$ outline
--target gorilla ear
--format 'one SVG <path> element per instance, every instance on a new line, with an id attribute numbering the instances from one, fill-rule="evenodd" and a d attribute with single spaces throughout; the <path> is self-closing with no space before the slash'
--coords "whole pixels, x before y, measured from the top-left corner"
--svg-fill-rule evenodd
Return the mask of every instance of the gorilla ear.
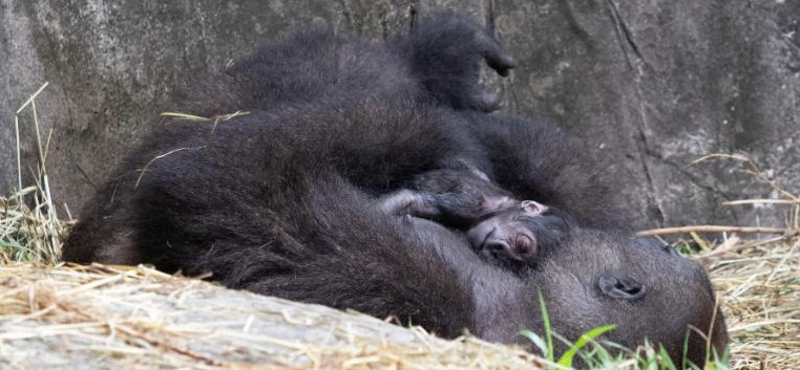
<path id="1" fill-rule="evenodd" d="M 523 211 L 530 216 L 537 216 L 541 214 L 547 210 L 547 206 L 531 200 L 522 201 L 520 206 Z"/>
<path id="2" fill-rule="evenodd" d="M 631 300 L 640 298 L 644 296 L 646 292 L 645 286 L 633 279 L 628 277 L 621 278 L 610 276 L 603 276 L 598 280 L 598 285 L 602 293 L 609 297 L 616 299 L 620 299 Z"/>

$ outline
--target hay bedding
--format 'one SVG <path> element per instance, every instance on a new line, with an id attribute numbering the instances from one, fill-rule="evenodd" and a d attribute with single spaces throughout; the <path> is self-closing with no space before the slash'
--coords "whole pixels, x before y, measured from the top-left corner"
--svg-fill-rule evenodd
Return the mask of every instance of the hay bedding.
<path id="1" fill-rule="evenodd" d="M 711 277 L 719 295 L 733 342 L 731 349 L 732 354 L 731 369 L 800 369 L 800 238 L 795 236 L 750 240 L 741 240 L 734 237 L 719 245 L 703 259 L 710 269 Z"/>

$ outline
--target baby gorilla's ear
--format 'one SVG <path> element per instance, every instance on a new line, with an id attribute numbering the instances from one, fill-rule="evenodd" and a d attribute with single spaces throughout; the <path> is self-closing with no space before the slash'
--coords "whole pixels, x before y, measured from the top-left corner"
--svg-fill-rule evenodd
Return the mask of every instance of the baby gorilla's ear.
<path id="1" fill-rule="evenodd" d="M 521 202 L 520 206 L 522 211 L 529 216 L 537 216 L 541 214 L 546 211 L 548 207 L 540 203 L 530 200 L 526 200 Z"/>

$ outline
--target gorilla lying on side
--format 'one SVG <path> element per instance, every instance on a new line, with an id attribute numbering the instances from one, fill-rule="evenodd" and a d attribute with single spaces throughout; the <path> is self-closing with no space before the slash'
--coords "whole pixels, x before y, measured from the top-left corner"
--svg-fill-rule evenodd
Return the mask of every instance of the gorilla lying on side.
<path id="1" fill-rule="evenodd" d="M 83 212 L 63 250 L 67 261 L 133 264 L 152 263 L 164 271 L 182 270 L 189 275 L 213 272 L 213 278 L 228 286 L 300 301 L 354 309 L 379 317 L 393 315 L 449 338 L 468 330 L 481 338 L 505 343 L 519 341 L 519 329 L 543 330 L 537 293 L 541 291 L 549 307 L 553 331 L 572 339 L 600 325 L 619 324 L 606 338 L 632 348 L 647 339 L 663 345 L 677 360 L 690 326 L 710 335 L 713 348 L 721 352 L 727 340 L 724 324 L 716 309 L 713 291 L 702 268 L 647 239 L 636 238 L 623 231 L 605 190 L 591 166 L 556 128 L 523 120 L 490 116 L 474 110 L 490 110 L 494 102 L 477 85 L 477 66 L 484 55 L 497 70 L 513 64 L 481 29 L 454 17 L 425 25 L 408 38 L 386 45 L 316 33 L 303 34 L 265 49 L 220 77 L 208 80 L 182 104 L 191 113 L 212 116 L 247 110 L 250 114 L 219 123 L 215 129 L 175 119 L 155 132 L 124 160 L 116 177 L 104 185 Z M 388 212 L 378 204 L 402 189 L 414 189 L 415 180 L 441 169 L 490 178 L 514 199 L 535 199 L 574 218 L 568 230 L 523 274 L 498 266 L 473 252 L 464 232 L 450 230 L 432 221 Z M 706 339 L 690 334 L 687 357 L 698 364 L 705 357 Z"/>

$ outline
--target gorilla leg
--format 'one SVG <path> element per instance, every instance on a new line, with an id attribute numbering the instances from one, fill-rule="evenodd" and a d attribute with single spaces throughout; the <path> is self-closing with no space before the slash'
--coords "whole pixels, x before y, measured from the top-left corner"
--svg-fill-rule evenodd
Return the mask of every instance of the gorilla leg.
<path id="1" fill-rule="evenodd" d="M 177 110 L 205 116 L 228 114 L 241 110 L 253 110 L 282 109 L 288 106 L 315 102 L 335 104 L 343 100 L 393 96 L 403 99 L 413 98 L 419 94 L 418 82 L 408 73 L 407 63 L 381 43 L 359 38 L 335 35 L 331 30 L 321 29 L 295 32 L 283 41 L 262 47 L 244 59 L 238 60 L 223 72 L 202 76 L 193 83 L 183 88 L 177 97 Z"/>
<path id="2" fill-rule="evenodd" d="M 441 105 L 457 109 L 497 110 L 499 99 L 484 92 L 477 79 L 482 59 L 504 77 L 514 65 L 513 59 L 483 27 L 465 17 L 455 16 L 441 16 L 424 22 L 407 37 L 396 40 L 389 44 L 355 37 L 338 36 L 329 30 L 314 30 L 296 33 L 282 42 L 261 48 L 248 58 L 238 61 L 222 73 L 203 76 L 195 83 L 180 90 L 177 107 L 170 108 L 208 117 L 229 114 L 240 110 L 276 108 L 313 101 L 324 101 L 335 104 L 343 99 L 379 98 L 384 99 L 410 99 L 422 104 Z"/>

